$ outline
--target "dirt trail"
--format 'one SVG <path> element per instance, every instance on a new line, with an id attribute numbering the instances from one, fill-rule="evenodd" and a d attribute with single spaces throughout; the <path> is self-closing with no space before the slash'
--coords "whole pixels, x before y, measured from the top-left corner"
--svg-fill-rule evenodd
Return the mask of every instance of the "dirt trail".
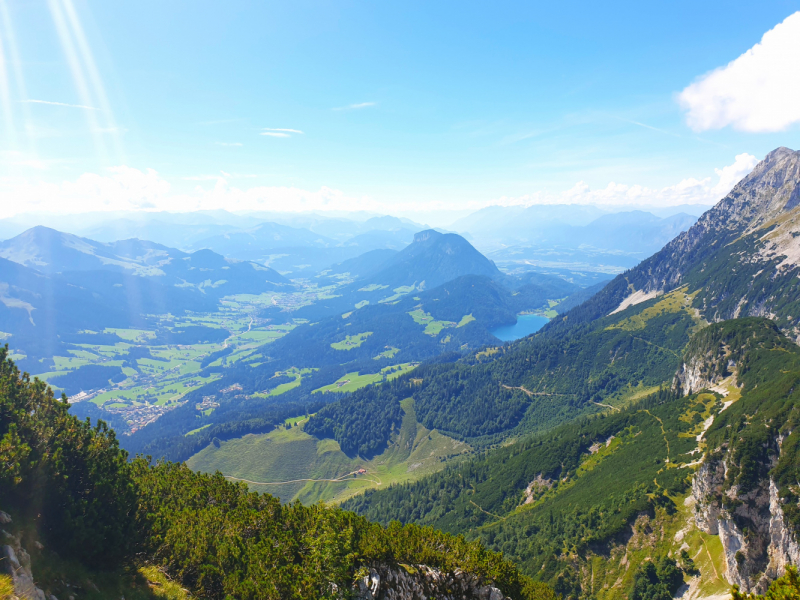
<path id="1" fill-rule="evenodd" d="M 471 500 L 469 502 L 478 509 L 485 514 L 486 514 L 502 521 L 506 520 L 508 518 L 506 517 L 501 517 L 488 511 L 487 511 L 477 504 Z"/>
<path id="2" fill-rule="evenodd" d="M 669 444 L 663 424 L 662 420 L 651 413 L 648 409 L 643 409 L 638 412 L 644 412 L 659 422 L 663 438 L 665 442 L 667 449 L 667 454 L 666 463 L 670 463 L 670 449 Z"/>
<path id="3" fill-rule="evenodd" d="M 569 396 L 575 394 L 560 394 L 541 392 L 533 392 L 527 389 L 523 386 L 509 386 L 504 384 L 500 384 L 502 388 L 510 390 L 521 390 L 529 396 Z"/>
<path id="4" fill-rule="evenodd" d="M 343 483 L 349 481 L 347 478 L 355 474 L 359 474 L 357 470 L 333 479 L 319 479 L 307 478 L 283 481 L 271 482 L 258 482 L 232 476 L 224 475 L 226 479 L 243 482 L 255 485 L 278 485 L 303 482 L 330 482 Z M 361 478 L 362 481 L 369 481 L 379 486 L 383 484 L 377 476 L 376 477 L 377 481 L 368 477 Z"/>
<path id="5" fill-rule="evenodd" d="M 643 342 L 656 348 L 660 349 L 673 355 L 680 358 L 680 355 L 674 351 L 664 347 L 658 345 L 651 342 L 640 337 L 632 338 Z"/>
<path id="6" fill-rule="evenodd" d="M 603 407 L 609 408 L 619 412 L 622 410 L 618 408 L 610 405 L 597 402 L 591 401 L 594 404 Z"/>

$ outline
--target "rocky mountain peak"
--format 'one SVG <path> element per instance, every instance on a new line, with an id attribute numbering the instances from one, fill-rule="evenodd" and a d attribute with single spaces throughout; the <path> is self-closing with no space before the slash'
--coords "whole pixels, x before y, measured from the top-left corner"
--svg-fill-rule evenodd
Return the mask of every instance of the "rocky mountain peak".
<path id="1" fill-rule="evenodd" d="M 432 229 L 428 229 L 417 233 L 414 236 L 413 242 L 416 243 L 424 242 L 434 238 L 440 237 L 444 235 Z"/>
<path id="2" fill-rule="evenodd" d="M 709 221 L 709 225 L 736 231 L 740 233 L 749 233 L 767 224 L 800 204 L 800 151 L 794 151 L 788 148 L 781 147 L 769 153 L 755 168 L 752 172 L 736 185 L 727 196 L 700 219 Z"/>

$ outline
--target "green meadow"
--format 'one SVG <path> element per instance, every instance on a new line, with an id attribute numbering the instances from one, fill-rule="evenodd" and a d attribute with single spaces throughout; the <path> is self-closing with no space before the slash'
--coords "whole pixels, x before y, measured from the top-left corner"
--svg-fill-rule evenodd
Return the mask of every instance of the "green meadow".
<path id="1" fill-rule="evenodd" d="M 303 416 L 288 420 L 286 424 L 267 434 L 248 435 L 241 438 L 221 442 L 218 447 L 211 444 L 188 460 L 187 464 L 191 469 L 211 473 L 219 471 L 232 480 L 243 481 L 253 490 L 278 496 L 284 502 L 299 500 L 306 504 L 321 501 L 338 503 L 365 490 L 386 487 L 394 483 L 411 481 L 444 468 L 445 459 L 467 454 L 471 449 L 468 445 L 426 428 L 416 421 L 413 400 L 409 398 L 400 403 L 405 413 L 401 427 L 383 453 L 369 460 L 345 455 L 336 441 L 330 439 L 320 440 L 305 433 L 303 427 L 307 417 Z"/>

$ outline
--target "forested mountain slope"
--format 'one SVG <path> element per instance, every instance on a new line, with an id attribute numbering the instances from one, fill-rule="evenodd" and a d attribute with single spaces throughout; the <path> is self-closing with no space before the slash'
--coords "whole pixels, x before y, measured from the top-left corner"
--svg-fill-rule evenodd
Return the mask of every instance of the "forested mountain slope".
<path id="1" fill-rule="evenodd" d="M 69 415 L 67 402 L 57 399 L 45 385 L 22 376 L 0 348 L 0 502 L 3 528 L 9 530 L 4 539 L 1 585 L 13 582 L 17 594 L 25 597 L 74 596 L 95 599 L 126 595 L 143 598 L 136 588 L 136 568 L 154 566 L 199 597 L 215 600 L 226 598 L 257 599 L 370 597 L 415 588 L 429 596 L 457 593 L 462 597 L 476 600 L 485 598 L 544 599 L 554 597 L 551 590 L 522 576 L 512 564 L 479 545 L 423 527 L 393 525 L 386 529 L 349 512 L 323 506 L 284 506 L 271 496 L 248 493 L 244 486 L 229 483 L 220 476 L 199 475 L 176 463 L 151 464 L 140 458 L 128 463 L 126 453 L 118 449 L 114 433 L 101 423 L 94 427 Z"/>
<path id="2" fill-rule="evenodd" d="M 691 307 L 692 298 L 682 288 L 663 297 L 651 300 L 587 325 L 577 326 L 556 338 L 536 334 L 510 345 L 484 349 L 454 363 L 423 365 L 397 381 L 406 387 L 405 395 L 414 398 L 418 418 L 423 425 L 478 446 L 490 445 L 507 438 L 553 427 L 577 416 L 605 410 L 605 405 L 622 405 L 670 381 L 680 362 L 681 353 L 692 333 L 704 324 Z M 333 437 L 343 446 L 349 446 L 348 436 L 368 436 L 374 440 L 381 438 L 373 432 L 381 429 L 385 444 L 392 426 L 389 407 L 403 398 L 389 395 L 388 390 L 377 390 L 369 401 L 361 390 L 330 404 L 313 416 L 305 430 Z M 360 428 L 340 427 L 337 423 L 353 414 L 359 414 Z"/>
<path id="3" fill-rule="evenodd" d="M 761 592 L 790 564 L 797 564 L 798 501 L 797 424 L 800 414 L 800 349 L 766 319 L 747 318 L 714 324 L 692 337 L 672 386 L 623 408 L 556 428 L 550 433 L 515 444 L 411 484 L 365 494 L 346 503 L 346 507 L 383 522 L 397 520 L 431 525 L 481 541 L 511 558 L 530 575 L 553 584 L 568 597 L 624 598 L 637 583 L 643 560 L 668 555 L 676 556 L 695 597 L 722 592 L 730 583 Z"/>

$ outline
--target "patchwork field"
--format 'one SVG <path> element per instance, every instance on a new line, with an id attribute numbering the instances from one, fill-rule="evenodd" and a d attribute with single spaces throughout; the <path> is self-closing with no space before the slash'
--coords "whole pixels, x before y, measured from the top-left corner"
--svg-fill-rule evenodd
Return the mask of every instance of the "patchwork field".
<path id="1" fill-rule="evenodd" d="M 65 392 L 75 401 L 90 401 L 103 408 L 123 414 L 132 430 L 142 427 L 170 409 L 180 405 L 186 394 L 220 377 L 219 373 L 203 372 L 204 367 L 224 367 L 242 360 L 256 366 L 260 357 L 256 348 L 281 337 L 294 328 L 295 324 L 275 324 L 260 320 L 255 315 L 265 304 L 272 306 L 272 297 L 243 295 L 224 300 L 216 313 L 182 316 L 162 315 L 154 318 L 154 329 L 107 329 L 102 332 L 83 332 L 88 342 L 95 334 L 100 342 L 75 344 L 64 356 L 54 356 L 49 369 L 33 374 L 52 385 L 57 392 Z M 87 368 L 105 367 L 109 374 L 118 374 L 103 380 L 100 374 L 91 380 L 83 375 Z M 183 332 L 197 330 L 205 334 L 206 341 L 184 344 Z M 302 373 L 297 372 L 295 381 L 278 387 L 272 394 L 279 394 L 300 384 Z M 210 362 L 204 360 L 214 353 L 231 349 L 229 353 Z M 121 340 L 108 344 L 109 334 Z"/>

